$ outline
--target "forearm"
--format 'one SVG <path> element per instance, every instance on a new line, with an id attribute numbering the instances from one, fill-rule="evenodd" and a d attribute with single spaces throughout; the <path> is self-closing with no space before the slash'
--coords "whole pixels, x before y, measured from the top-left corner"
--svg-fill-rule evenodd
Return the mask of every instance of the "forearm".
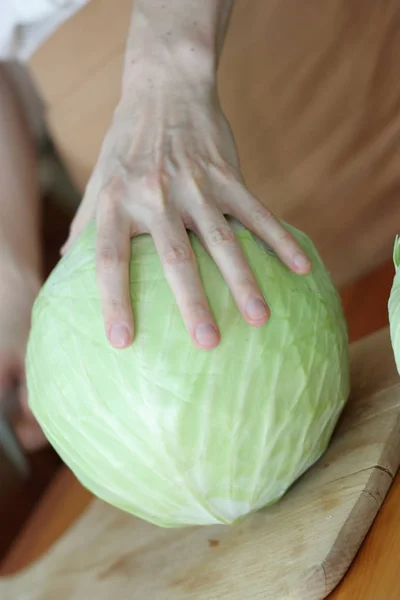
<path id="1" fill-rule="evenodd" d="M 175 76 L 184 79 L 196 79 L 205 85 L 209 82 L 214 86 L 219 58 L 221 53 L 230 15 L 234 0 L 136 0 L 132 16 L 130 31 L 127 44 L 124 74 L 124 87 L 129 87 L 138 77 L 138 64 L 144 65 L 142 75 L 151 79 L 154 73 L 153 85 L 162 84 L 164 76 L 168 81 Z"/>
<path id="2" fill-rule="evenodd" d="M 38 273 L 40 268 L 39 225 L 39 203 L 38 182 L 34 144 L 11 85 L 7 78 L 4 68 L 0 63 L 0 179 L 1 183 L 0 196 L 0 274 L 4 275 L 6 271 L 16 268 L 22 270 Z"/>

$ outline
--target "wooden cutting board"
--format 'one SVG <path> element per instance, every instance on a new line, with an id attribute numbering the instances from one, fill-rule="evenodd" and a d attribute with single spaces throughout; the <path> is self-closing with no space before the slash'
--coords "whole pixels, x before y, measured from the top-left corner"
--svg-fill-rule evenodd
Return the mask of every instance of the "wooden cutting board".
<path id="1" fill-rule="evenodd" d="M 385 497 L 400 463 L 400 381 L 395 368 L 387 329 L 352 346 L 353 393 L 327 453 L 290 491 L 282 501 L 273 507 L 253 515 L 234 528 L 221 526 L 175 530 L 163 530 L 134 518 L 95 499 L 84 515 L 60 541 L 36 564 L 14 577 L 0 580 L 0 599 L 5 600 L 116 600 L 215 600 L 317 600 L 325 598 L 345 574 Z"/>

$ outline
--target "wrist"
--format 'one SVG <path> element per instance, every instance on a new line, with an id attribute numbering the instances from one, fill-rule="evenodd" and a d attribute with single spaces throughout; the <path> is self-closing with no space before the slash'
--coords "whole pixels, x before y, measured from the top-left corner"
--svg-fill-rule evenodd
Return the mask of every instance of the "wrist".
<path id="1" fill-rule="evenodd" d="M 195 19 L 188 24 L 183 22 L 178 28 L 167 21 L 163 22 L 158 18 L 156 23 L 152 15 L 141 9 L 139 5 L 134 11 L 129 38 L 127 43 L 123 79 L 123 90 L 138 85 L 144 80 L 153 82 L 153 86 L 164 87 L 187 84 L 191 87 L 198 86 L 214 87 L 216 82 L 217 60 L 217 48 L 215 31 L 206 27 L 200 27 Z"/>
<path id="2" fill-rule="evenodd" d="M 132 88 L 136 90 L 145 89 L 149 91 L 165 90 L 164 91 L 172 90 L 174 94 L 182 94 L 185 90 L 204 95 L 209 93 L 216 87 L 216 71 L 213 58 L 208 49 L 200 46 L 192 45 L 188 39 L 181 40 L 174 47 L 159 41 L 152 43 L 151 48 L 146 54 L 139 48 L 130 52 L 135 58 L 128 59 L 124 70 L 122 92 L 122 96 L 131 93 Z"/>
<path id="3" fill-rule="evenodd" d="M 216 79 L 214 75 L 207 73 L 200 76 L 198 66 L 189 67 L 189 62 L 175 62 L 174 64 L 156 63 L 147 59 L 138 59 L 125 76 L 123 82 L 122 92 L 116 113 L 119 114 L 132 113 L 132 107 L 140 108 L 141 114 L 162 115 L 165 111 L 174 110 L 172 112 L 181 111 L 181 117 L 196 106 L 208 104 L 216 95 Z"/>

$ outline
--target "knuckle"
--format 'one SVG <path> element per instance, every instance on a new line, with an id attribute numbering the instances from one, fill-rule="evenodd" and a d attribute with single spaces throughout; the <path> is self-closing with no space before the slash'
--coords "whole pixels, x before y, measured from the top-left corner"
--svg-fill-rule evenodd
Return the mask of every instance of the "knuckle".
<path id="1" fill-rule="evenodd" d="M 183 242 L 181 243 L 175 243 L 170 246 L 165 252 L 163 256 L 164 263 L 169 266 L 177 266 L 193 262 L 193 253 L 192 249 L 190 245 Z"/>
<path id="2" fill-rule="evenodd" d="M 222 170 L 223 175 L 225 179 L 228 183 L 235 183 L 240 182 L 242 178 L 241 177 L 237 169 L 229 164 L 227 164 L 227 163 L 223 165 Z"/>
<path id="3" fill-rule="evenodd" d="M 212 229 L 206 237 L 206 242 L 210 247 L 214 247 L 224 245 L 229 245 L 235 243 L 235 236 L 233 230 L 227 225 L 222 225 L 213 229 Z"/>
<path id="4" fill-rule="evenodd" d="M 114 297 L 113 297 L 109 299 L 108 303 L 110 308 L 115 312 L 120 312 L 121 308 L 121 304 L 120 300 Z"/>
<path id="5" fill-rule="evenodd" d="M 225 161 L 222 161 L 214 166 L 215 172 L 218 178 L 222 179 L 227 183 L 236 182 L 241 181 L 241 176 L 237 168 Z"/>
<path id="6" fill-rule="evenodd" d="M 103 187 L 100 193 L 99 200 L 100 204 L 101 204 L 107 208 L 115 208 L 122 199 L 125 198 L 126 185 L 124 176 L 119 173 L 111 176 L 111 177 Z"/>
<path id="7" fill-rule="evenodd" d="M 130 316 L 130 306 L 128 302 L 122 297 L 111 297 L 107 302 L 109 311 L 116 317 L 124 320 L 128 320 Z"/>
<path id="8" fill-rule="evenodd" d="M 188 157 L 186 160 L 186 167 L 188 172 L 192 180 L 197 187 L 201 187 L 205 179 L 206 175 L 204 167 L 200 164 L 198 160 L 194 160 Z"/>
<path id="9" fill-rule="evenodd" d="M 145 190 L 156 194 L 159 190 L 163 190 L 165 187 L 167 179 L 167 175 L 163 167 L 157 167 L 152 170 L 145 173 L 142 178 L 142 184 Z"/>
<path id="10" fill-rule="evenodd" d="M 275 217 L 271 211 L 260 203 L 254 211 L 253 216 L 255 222 L 260 225 L 267 225 L 274 222 L 275 221 Z"/>
<path id="11" fill-rule="evenodd" d="M 104 309 L 106 312 L 109 318 L 117 318 L 123 316 L 123 307 L 120 299 L 116 298 L 114 295 L 110 296 L 111 295 L 104 290 L 103 301 L 104 305 Z"/>
<path id="12" fill-rule="evenodd" d="M 104 246 L 99 249 L 98 258 L 98 266 L 101 271 L 107 272 L 114 269 L 119 265 L 121 261 L 121 257 L 117 253 L 116 249 L 110 246 Z"/>
<path id="13" fill-rule="evenodd" d="M 162 222 L 167 218 L 168 208 L 167 196 L 161 190 L 152 196 L 150 205 L 151 211 L 154 215 L 154 218 Z"/>
<path id="14" fill-rule="evenodd" d="M 197 188 L 193 189 L 193 193 L 194 192 L 192 196 L 193 200 L 193 204 L 195 207 L 197 214 L 197 218 L 198 218 L 205 213 L 209 213 L 209 211 L 215 208 L 216 203 L 214 199 L 210 197 L 207 193 L 204 193 Z"/>
<path id="15" fill-rule="evenodd" d="M 280 234 L 279 237 L 279 241 L 284 244 L 295 244 L 295 242 L 291 234 L 285 230 L 283 229 Z"/>

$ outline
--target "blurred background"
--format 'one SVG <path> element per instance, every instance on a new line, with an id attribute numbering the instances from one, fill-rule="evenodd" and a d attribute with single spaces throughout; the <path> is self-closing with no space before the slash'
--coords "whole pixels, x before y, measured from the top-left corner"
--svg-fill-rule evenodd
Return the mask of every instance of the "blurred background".
<path id="1" fill-rule="evenodd" d="M 255 194 L 276 202 L 272 209 L 311 235 L 330 268 L 341 292 L 352 342 L 387 325 L 387 302 L 394 274 L 390 253 L 394 234 L 398 225 L 400 168 L 398 139 L 400 86 L 398 77 L 399 19 L 398 3 L 389 3 L 384 11 L 379 4 L 350 3 L 334 0 L 320 12 L 318 0 L 309 1 L 304 11 L 293 10 L 293 4 L 281 2 L 267 12 L 267 3 L 237 2 L 222 61 L 221 92 L 223 103 L 241 149 L 245 176 Z M 92 2 L 61 28 L 59 34 L 34 56 L 29 66 L 46 101 L 44 106 L 24 69 L 16 64 L 6 65 L 33 130 L 39 154 L 41 195 L 44 204 L 42 230 L 46 276 L 59 260 L 59 249 L 67 237 L 69 226 L 118 97 L 126 32 L 132 0 L 119 0 L 117 17 L 112 0 Z M 4 451 L 0 432 L 0 562 L 62 465 L 50 447 L 27 456 L 30 471 L 24 478 Z M 52 133 L 45 125 L 45 112 Z M 274 57 L 266 65 L 265 56 Z M 56 67 L 66 62 L 64 71 Z"/>
<path id="2" fill-rule="evenodd" d="M 70 180 L 54 147 L 44 122 L 44 108 L 26 70 L 18 64 L 7 64 L 7 72 L 20 96 L 20 100 L 33 131 L 36 140 L 39 160 L 40 183 L 43 207 L 42 228 L 44 255 L 45 277 L 49 274 L 59 259 L 60 247 L 67 238 L 70 222 L 79 201 L 79 194 Z M 50 447 L 26 456 L 30 471 L 26 475 L 18 470 L 18 465 L 4 450 L 5 441 L 0 430 L 0 562 L 10 545 L 60 466 L 60 460 Z"/>

